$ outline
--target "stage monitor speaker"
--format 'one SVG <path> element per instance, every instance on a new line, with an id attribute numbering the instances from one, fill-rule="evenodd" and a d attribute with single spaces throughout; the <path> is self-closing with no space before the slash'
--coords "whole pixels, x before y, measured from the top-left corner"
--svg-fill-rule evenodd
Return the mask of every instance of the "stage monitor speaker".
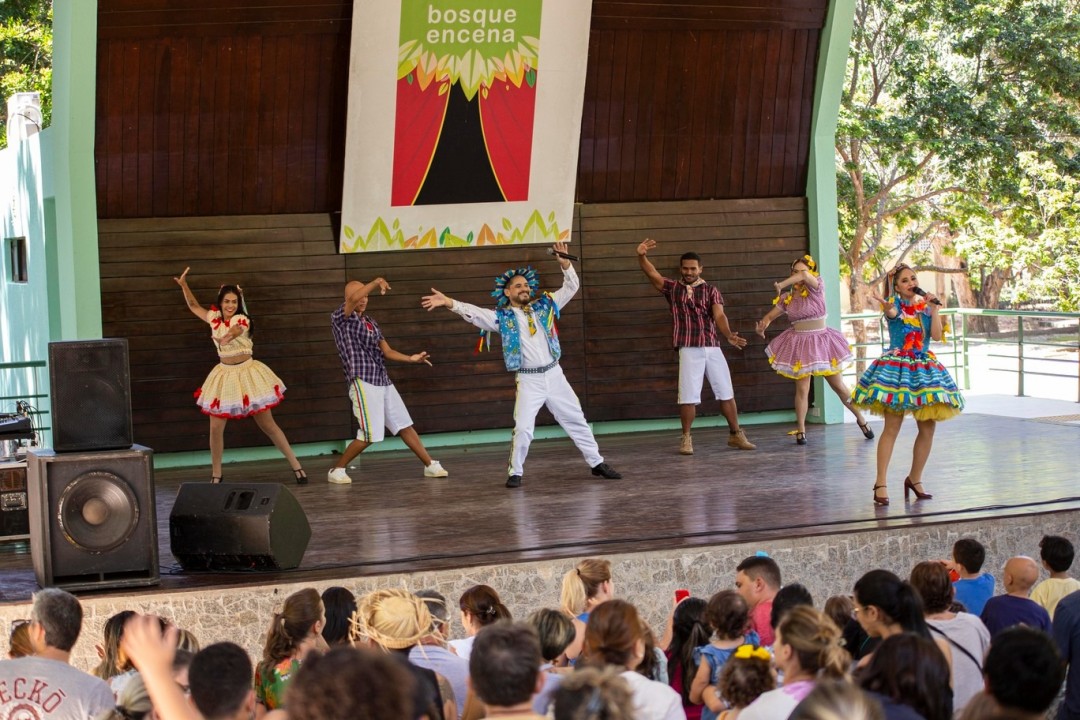
<path id="1" fill-rule="evenodd" d="M 80 590 L 153 585 L 159 582 L 157 525 L 151 449 L 134 445 L 125 450 L 70 454 L 58 454 L 51 450 L 33 449 L 28 453 L 28 494 L 30 513 L 31 552 L 36 578 L 41 586 Z"/>
<path id="2" fill-rule="evenodd" d="M 85 341 L 53 342 L 49 344 L 49 368 L 51 387 L 51 418 L 53 449 L 58 452 L 75 452 L 130 448 L 133 443 L 128 348 L 127 339 L 103 339 Z"/>
<path id="3" fill-rule="evenodd" d="M 298 567 L 310 540 L 311 530 L 303 508 L 287 488 L 280 484 L 186 483 L 181 485 L 170 518 L 170 534 L 172 554 L 185 570 L 247 571 L 252 570 L 284 570 Z"/>

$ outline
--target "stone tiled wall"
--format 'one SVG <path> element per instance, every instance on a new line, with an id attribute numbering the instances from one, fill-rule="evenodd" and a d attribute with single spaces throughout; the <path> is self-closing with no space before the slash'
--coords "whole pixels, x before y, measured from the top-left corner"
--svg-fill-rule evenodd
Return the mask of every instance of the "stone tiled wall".
<path id="1" fill-rule="evenodd" d="M 656 630 L 662 630 L 676 588 L 688 588 L 700 598 L 733 585 L 735 567 L 741 559 L 763 549 L 780 564 L 785 583 L 800 582 L 808 587 L 820 607 L 830 594 L 849 593 L 856 579 L 871 568 L 886 568 L 906 577 L 912 566 L 920 560 L 946 558 L 955 539 L 972 535 L 987 547 L 987 560 L 983 570 L 998 575 L 1006 558 L 1021 554 L 1038 557 L 1038 542 L 1044 534 L 1063 534 L 1077 543 L 1080 511 L 1064 512 L 958 523 L 929 524 L 882 530 L 797 538 L 760 544 L 735 544 L 692 549 L 656 551 L 612 556 L 616 594 L 634 603 Z M 481 583 L 494 587 L 515 616 L 521 618 L 540 607 L 557 607 L 562 575 L 575 565 L 572 559 L 493 566 L 270 586 L 251 584 L 237 587 L 172 593 L 84 597 L 84 632 L 74 651 L 73 664 L 87 670 L 97 662 L 94 645 L 99 641 L 104 623 L 113 613 L 126 609 L 158 614 L 193 632 L 203 645 L 226 639 L 242 644 L 256 659 L 260 656 L 267 623 L 287 595 L 303 587 L 345 586 L 359 596 L 380 587 L 433 588 L 447 596 L 452 605 L 466 588 Z M 6 637 L 12 619 L 29 617 L 29 603 L 0 606 L 0 625 Z M 456 637 L 463 632 L 455 613 L 453 631 Z"/>

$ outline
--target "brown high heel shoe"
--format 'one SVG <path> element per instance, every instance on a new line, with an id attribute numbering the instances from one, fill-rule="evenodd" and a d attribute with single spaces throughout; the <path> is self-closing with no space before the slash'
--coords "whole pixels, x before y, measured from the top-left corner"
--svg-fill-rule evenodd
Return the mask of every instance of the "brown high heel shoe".
<path id="1" fill-rule="evenodd" d="M 875 485 L 873 489 L 874 491 L 873 500 L 876 505 L 880 505 L 885 506 L 889 505 L 890 501 L 888 496 L 883 497 L 879 497 L 876 492 L 879 489 L 886 489 L 887 485 L 881 484 L 883 485 Z"/>
<path id="2" fill-rule="evenodd" d="M 934 495 L 918 490 L 916 486 L 921 486 L 922 482 L 913 483 L 908 476 L 904 483 L 904 493 L 905 501 L 908 500 L 909 492 L 913 492 L 918 500 L 931 499 Z"/>

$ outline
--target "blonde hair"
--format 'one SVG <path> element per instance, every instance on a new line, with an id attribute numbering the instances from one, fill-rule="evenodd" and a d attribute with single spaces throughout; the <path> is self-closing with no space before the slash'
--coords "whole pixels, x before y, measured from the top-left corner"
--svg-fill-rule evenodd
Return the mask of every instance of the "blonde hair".
<path id="1" fill-rule="evenodd" d="M 560 600 L 561 610 L 568 615 L 575 618 L 585 610 L 589 599 L 595 597 L 603 583 L 611 580 L 611 564 L 609 560 L 589 558 L 581 561 L 576 567 L 565 574 L 563 579 Z"/>
<path id="2" fill-rule="evenodd" d="M 152 703 L 141 675 L 135 673 L 123 685 L 116 699 L 116 707 L 98 714 L 95 720 L 140 720 L 148 715 L 153 708 Z"/>
<path id="3" fill-rule="evenodd" d="M 371 592 L 360 600 L 356 610 L 350 618 L 349 640 L 367 639 L 388 650 L 401 650 L 417 645 L 423 637 L 431 634 L 432 617 L 424 600 L 405 590 L 399 589 L 385 589 Z"/>
<path id="4" fill-rule="evenodd" d="M 797 606 L 787 612 L 777 628 L 778 642 L 791 647 L 803 671 L 825 678 L 846 679 L 848 667 L 851 661 L 850 655 L 841 645 L 842 633 L 828 616 L 811 606 Z"/>

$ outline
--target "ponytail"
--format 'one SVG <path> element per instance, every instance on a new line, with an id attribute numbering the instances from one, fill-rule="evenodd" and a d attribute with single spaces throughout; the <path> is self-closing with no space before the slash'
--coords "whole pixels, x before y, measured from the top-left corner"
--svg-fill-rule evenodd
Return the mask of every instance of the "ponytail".
<path id="1" fill-rule="evenodd" d="M 893 618 L 902 627 L 905 632 L 911 632 L 927 639 L 933 639 L 925 619 L 924 608 L 921 597 L 912 585 L 907 582 L 901 582 L 896 594 L 896 609 L 897 615 Z"/>
<path id="2" fill-rule="evenodd" d="M 267 634 L 262 660 L 257 668 L 263 679 L 271 676 L 275 666 L 291 656 L 312 631 L 314 626 L 323 617 L 324 610 L 320 594 L 313 588 L 306 588 L 286 597 L 282 612 L 274 613 Z"/>
<path id="3" fill-rule="evenodd" d="M 563 578 L 560 596 L 560 610 L 572 618 L 577 618 L 585 609 L 587 599 L 585 587 L 576 568 L 568 571 Z"/>
<path id="4" fill-rule="evenodd" d="M 564 575 L 560 600 L 561 609 L 570 616 L 575 618 L 587 609 L 588 600 L 597 595 L 602 584 L 611 580 L 611 563 L 607 560 L 590 558 L 581 561 L 575 568 Z"/>

